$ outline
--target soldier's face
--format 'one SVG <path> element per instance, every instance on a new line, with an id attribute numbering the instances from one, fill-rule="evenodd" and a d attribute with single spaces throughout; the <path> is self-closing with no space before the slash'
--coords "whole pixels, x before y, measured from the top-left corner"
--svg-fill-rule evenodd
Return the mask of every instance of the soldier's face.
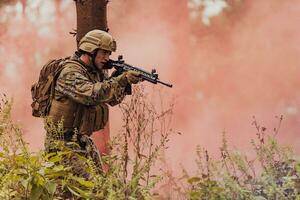
<path id="1" fill-rule="evenodd" d="M 101 70 L 105 64 L 109 59 L 110 54 L 111 56 L 111 51 L 103 50 L 104 49 L 99 49 L 97 52 L 95 59 L 95 64 L 97 68 Z"/>

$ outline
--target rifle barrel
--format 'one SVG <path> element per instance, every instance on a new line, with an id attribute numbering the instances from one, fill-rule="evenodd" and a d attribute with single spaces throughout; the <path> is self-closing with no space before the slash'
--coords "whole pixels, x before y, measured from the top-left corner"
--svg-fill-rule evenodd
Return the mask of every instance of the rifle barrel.
<path id="1" fill-rule="evenodd" d="M 159 80 L 156 81 L 161 84 L 162 84 L 171 88 L 172 88 L 173 85 L 171 84 L 166 83 Z"/>

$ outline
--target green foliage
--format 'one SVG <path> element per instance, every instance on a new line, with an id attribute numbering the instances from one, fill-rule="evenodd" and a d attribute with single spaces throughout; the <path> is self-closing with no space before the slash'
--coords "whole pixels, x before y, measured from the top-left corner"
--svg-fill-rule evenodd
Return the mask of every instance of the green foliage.
<path id="1" fill-rule="evenodd" d="M 198 147 L 196 153 L 197 174 L 189 175 L 187 171 L 183 170 L 182 182 L 176 180 L 169 174 L 162 176 L 153 170 L 161 152 L 166 148 L 169 135 L 172 131 L 170 124 L 172 113 L 172 105 L 167 109 L 158 112 L 152 104 L 145 101 L 146 97 L 143 88 L 135 88 L 134 94 L 130 100 L 121 105 L 123 116 L 123 125 L 120 134 L 113 138 L 111 144 L 111 154 L 102 157 L 102 164 L 110 167 L 101 174 L 91 158 L 87 157 L 76 151 L 79 145 L 72 141 L 66 145 L 62 139 L 63 128 L 62 123 L 54 125 L 49 121 L 44 121 L 47 132 L 52 134 L 56 138 L 46 145 L 53 147 L 58 151 L 47 153 L 43 152 L 31 153 L 22 137 L 22 133 L 19 127 L 13 123 L 10 116 L 12 105 L 12 101 L 2 100 L 0 105 L 0 199 L 73 199 L 125 199 L 132 200 L 152 199 L 157 195 L 151 191 L 162 178 L 166 178 L 175 190 L 168 191 L 179 193 L 174 199 L 209 200 L 294 200 L 300 200 L 300 163 L 291 148 L 277 144 L 275 137 L 278 133 L 282 119 L 279 117 L 279 125 L 273 132 L 273 136 L 267 136 L 267 129 L 258 125 L 255 119 L 253 123 L 256 129 L 257 139 L 251 142 L 255 156 L 249 157 L 235 150 L 230 150 L 224 133 L 223 138 L 223 143 L 220 149 L 221 159 L 212 159 L 204 148 Z"/>
<path id="2" fill-rule="evenodd" d="M 46 118 L 45 125 L 46 130 L 56 138 L 45 145 L 58 150 L 57 151 L 48 153 L 43 152 L 33 153 L 29 151 L 26 143 L 22 137 L 22 133 L 19 127 L 12 121 L 10 116 L 12 103 L 3 99 L 0 109 L 0 199 L 67 199 L 107 199 L 111 200 L 120 199 L 152 199 L 153 195 L 151 191 L 161 179 L 159 175 L 152 172 L 153 165 L 157 160 L 160 151 L 164 149 L 170 132 L 161 127 L 158 132 L 154 127 L 158 124 L 166 128 L 164 121 L 169 115 L 169 111 L 156 112 L 152 104 L 145 102 L 145 97 L 141 88 L 137 88 L 130 101 L 124 103 L 121 107 L 123 113 L 124 123 L 121 133 L 111 141 L 112 154 L 102 157 L 103 164 L 109 166 L 107 172 L 97 173 L 99 171 L 91 159 L 76 151 L 78 144 L 72 142 L 66 145 L 61 138 L 63 134 L 62 123 L 55 125 Z"/>
<path id="3" fill-rule="evenodd" d="M 186 195 L 189 199 L 210 200 L 218 199 L 259 200 L 273 200 L 300 199 L 300 185 L 299 172 L 300 161 L 296 159 L 295 155 L 289 147 L 279 145 L 273 136 L 266 136 L 266 128 L 259 126 L 255 119 L 253 123 L 255 125 L 257 138 L 251 142 L 256 156 L 251 160 L 245 155 L 237 151 L 230 150 L 224 133 L 223 140 L 223 144 L 221 148 L 221 159 L 218 160 L 210 158 L 207 151 L 199 147 L 197 149 L 197 158 L 196 162 L 198 167 L 197 175 L 189 176 L 185 170 L 184 179 L 187 183 Z M 273 129 L 276 136 L 282 120 L 282 116 L 279 120 L 279 125 L 277 129 Z"/>
<path id="4" fill-rule="evenodd" d="M 1 177 L 0 182 L 0 199 L 63 199 L 65 193 L 70 192 L 75 195 L 90 198 L 92 195 L 92 190 L 95 188 L 93 183 L 94 177 L 92 177 L 88 180 L 82 177 L 75 176 L 70 167 L 64 164 L 65 160 L 72 157 L 76 157 L 81 160 L 88 163 L 88 159 L 84 158 L 78 154 L 73 152 L 72 149 L 58 143 L 57 146 L 61 151 L 54 153 L 50 153 L 46 154 L 42 152 L 36 153 L 29 152 L 28 147 L 24 140 L 23 140 L 21 131 L 16 124 L 11 121 L 10 114 L 12 104 L 6 100 L 1 106 L 0 119 L 1 124 L 0 141 L 1 141 L 0 146 L 1 150 L 0 157 L 0 173 Z M 91 171 L 92 166 L 87 166 L 87 171 Z"/>

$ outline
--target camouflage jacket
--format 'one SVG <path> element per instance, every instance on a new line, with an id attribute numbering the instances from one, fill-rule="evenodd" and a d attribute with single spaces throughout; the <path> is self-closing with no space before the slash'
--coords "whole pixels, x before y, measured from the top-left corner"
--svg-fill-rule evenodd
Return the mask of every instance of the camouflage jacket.
<path id="1" fill-rule="evenodd" d="M 120 85 L 114 78 L 108 79 L 107 73 L 104 73 L 99 70 L 94 69 L 84 64 L 81 60 L 76 60 L 77 63 L 80 63 L 81 66 L 77 65 L 72 62 L 65 65 L 67 65 L 61 72 L 57 80 L 55 90 L 55 98 L 58 99 L 65 97 L 71 98 L 76 102 L 85 105 L 98 105 L 102 103 L 107 103 L 112 106 L 120 103 L 123 99 L 125 95 L 125 88 Z"/>
<path id="2" fill-rule="evenodd" d="M 55 87 L 54 98 L 51 104 L 49 115 L 53 120 L 55 122 L 62 120 L 66 129 L 77 128 L 80 133 L 89 135 L 93 132 L 103 128 L 107 122 L 108 118 L 108 104 L 112 106 L 119 104 L 125 98 L 125 87 L 120 84 L 119 83 L 116 78 L 109 79 L 106 73 L 86 65 L 80 60 L 73 57 L 70 61 L 67 61 L 64 68 L 59 75 Z"/>

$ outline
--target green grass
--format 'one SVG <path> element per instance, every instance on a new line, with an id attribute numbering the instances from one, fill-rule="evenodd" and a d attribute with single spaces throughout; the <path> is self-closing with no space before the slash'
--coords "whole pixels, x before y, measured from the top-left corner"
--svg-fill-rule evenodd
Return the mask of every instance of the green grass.
<path id="1" fill-rule="evenodd" d="M 102 163 L 110 167 L 106 172 L 99 173 L 97 168 L 91 159 L 73 151 L 77 148 L 76 143 L 70 143 L 67 147 L 60 139 L 52 141 L 51 145 L 58 149 L 58 152 L 48 153 L 42 152 L 34 153 L 30 152 L 27 145 L 22 136 L 22 130 L 11 120 L 12 101 L 8 101 L 4 97 L 0 104 L 0 199 L 6 200 L 17 199 L 67 199 L 108 199 L 112 200 L 119 199 L 133 200 L 154 199 L 180 199 L 203 200 L 300 200 L 300 162 L 296 155 L 291 148 L 279 144 L 276 139 L 283 118 L 279 117 L 279 126 L 271 133 L 267 133 L 267 128 L 260 126 L 254 118 L 253 124 L 256 130 L 256 139 L 251 141 L 255 155 L 250 158 L 243 153 L 229 148 L 224 132 L 223 137 L 223 143 L 220 149 L 220 159 L 213 159 L 205 149 L 198 146 L 196 150 L 197 155 L 196 159 L 197 173 L 190 173 L 183 169 L 182 177 L 173 177 L 171 171 L 165 170 L 166 174 L 155 170 L 155 164 L 160 162 L 170 136 L 172 132 L 171 123 L 173 105 L 159 111 L 152 103 L 147 101 L 148 97 L 143 90 L 143 88 L 137 87 L 130 98 L 120 106 L 123 116 L 123 122 L 122 129 L 118 135 L 113 138 L 110 144 L 111 154 L 102 157 Z M 62 123 L 55 125 L 45 119 L 45 128 L 59 139 L 62 135 Z M 159 184 L 162 179 L 169 187 L 166 193 L 158 188 L 164 184 Z"/>

